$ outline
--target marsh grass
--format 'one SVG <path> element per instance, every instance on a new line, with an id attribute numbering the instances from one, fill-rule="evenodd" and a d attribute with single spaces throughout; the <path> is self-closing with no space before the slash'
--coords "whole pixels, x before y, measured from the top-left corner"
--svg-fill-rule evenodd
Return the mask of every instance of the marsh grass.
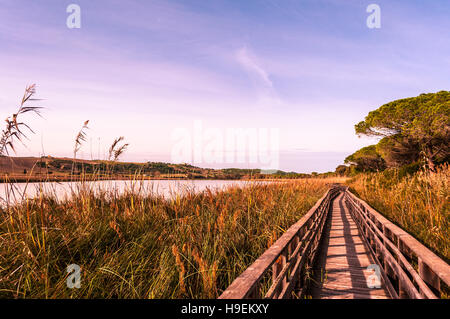
<path id="1" fill-rule="evenodd" d="M 0 156 L 9 156 L 9 151 L 15 151 L 15 142 L 21 142 L 27 138 L 26 131 L 29 131 L 33 133 L 33 131 L 30 126 L 27 125 L 26 122 L 22 121 L 22 116 L 28 113 L 32 113 L 40 116 L 40 112 L 42 107 L 31 106 L 25 105 L 29 102 L 40 101 L 40 99 L 33 98 L 36 92 L 36 86 L 37 85 L 33 84 L 26 87 L 24 94 L 21 100 L 20 105 L 15 113 L 5 119 L 6 123 L 5 128 L 1 131 L 0 140 Z"/>
<path id="2" fill-rule="evenodd" d="M 37 198 L 26 198 L 21 203 L 0 208 L 0 297 L 27 298 L 215 298 L 247 267 L 319 199 L 334 180 L 326 179 L 304 179 L 300 180 L 264 184 L 250 182 L 244 187 L 232 187 L 225 190 L 207 190 L 201 193 L 187 190 L 182 197 L 176 194 L 168 199 L 142 188 L 139 181 L 135 181 L 134 186 L 122 193 L 106 189 L 95 192 L 89 182 L 78 182 L 76 191 L 68 198 L 61 200 L 49 193 L 41 192 Z M 70 264 L 81 265 L 81 289 L 69 289 L 66 285 L 66 267 Z"/>
<path id="3" fill-rule="evenodd" d="M 27 198 L 25 188 L 21 193 L 13 181 L 5 179 L 6 196 L 0 203 L 0 298 L 215 298 L 323 195 L 330 185 L 337 182 L 345 182 L 345 178 L 313 178 L 263 183 L 249 181 L 245 187 L 234 186 L 225 190 L 216 190 L 175 192 L 168 199 L 144 186 L 143 177 L 137 171 L 130 187 L 122 193 L 113 188 L 95 188 L 95 180 L 113 178 L 113 166 L 128 146 L 122 137 L 116 138 L 110 148 L 106 171 L 97 170 L 86 175 L 82 166 L 75 169 L 77 153 L 86 140 L 87 120 L 76 136 L 71 177 L 72 183 L 69 197 L 57 197 L 56 190 L 47 190 L 42 182 L 36 197 Z M 448 183 L 450 165 L 444 165 L 433 171 L 421 171 L 412 176 L 400 174 L 398 170 L 390 170 L 380 173 L 358 175 L 348 183 L 352 190 L 371 205 L 448 261 L 450 253 L 450 227 Z M 25 113 L 39 114 L 40 107 L 25 106 L 35 93 L 35 85 L 27 87 L 18 111 L 6 120 L 7 124 L 0 137 L 0 156 L 9 155 L 9 150 L 14 151 L 14 143 L 27 137 L 23 130 L 32 128 L 18 118 Z M 69 289 L 66 284 L 67 268 L 71 263 L 81 266 L 81 289 Z"/>
<path id="4" fill-rule="evenodd" d="M 450 262 L 450 223 L 449 200 L 449 189 L 450 167 L 447 163 L 438 167 L 434 171 L 423 169 L 411 175 L 405 175 L 399 170 L 392 169 L 379 173 L 362 174 L 349 181 L 349 185 L 353 191 L 375 209 L 386 216 L 390 220 L 418 239 L 437 254 Z"/>

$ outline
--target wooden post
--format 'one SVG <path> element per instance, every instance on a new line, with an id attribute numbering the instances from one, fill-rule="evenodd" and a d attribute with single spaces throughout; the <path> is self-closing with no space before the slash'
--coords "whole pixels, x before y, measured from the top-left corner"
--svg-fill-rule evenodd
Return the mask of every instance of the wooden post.
<path id="1" fill-rule="evenodd" d="M 427 264 L 423 262 L 423 261 L 419 256 L 418 261 L 419 275 L 427 284 L 431 286 L 439 293 L 439 298 L 440 296 L 440 280 L 438 276 L 429 268 Z"/>
<path id="2" fill-rule="evenodd" d="M 277 278 L 280 271 L 280 264 L 277 262 L 275 262 L 272 266 L 272 284 L 274 283 Z M 277 298 L 278 294 L 278 291 L 275 291 L 274 296 L 274 298 Z"/>
<path id="3" fill-rule="evenodd" d="M 286 267 L 288 255 L 286 254 L 288 254 L 287 250 L 284 250 L 282 254 L 282 265 L 281 269 L 284 269 Z M 282 289 L 285 289 L 287 284 L 287 272 L 283 278 L 282 283 Z"/>
<path id="4" fill-rule="evenodd" d="M 405 291 L 402 286 L 403 286 L 402 283 L 398 277 L 398 293 L 399 299 L 408 299 L 410 298 L 407 292 L 406 293 L 406 289 Z"/>

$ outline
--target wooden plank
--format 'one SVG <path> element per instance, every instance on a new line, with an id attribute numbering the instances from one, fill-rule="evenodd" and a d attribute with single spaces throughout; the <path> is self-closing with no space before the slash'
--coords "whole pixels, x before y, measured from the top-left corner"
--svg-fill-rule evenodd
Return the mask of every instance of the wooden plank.
<path id="1" fill-rule="evenodd" d="M 450 286 L 450 265 L 436 255 L 414 238 L 402 229 L 391 222 L 386 218 L 372 208 L 364 201 L 358 198 L 352 193 L 347 191 L 348 196 L 365 208 L 370 214 L 376 220 L 393 236 L 397 238 L 401 243 L 404 246 L 411 252 L 412 252 L 421 259 L 422 263 L 426 264 L 428 268 L 448 286 Z M 433 281 L 428 283 L 432 285 L 436 282 Z M 428 278 L 421 278 L 425 280 Z"/>
<path id="2" fill-rule="evenodd" d="M 249 267 L 237 278 L 233 282 L 221 295 L 218 299 L 241 299 L 248 298 L 255 287 L 264 275 L 284 252 L 290 244 L 300 233 L 304 232 L 305 227 L 313 226 L 314 221 L 317 217 L 317 214 L 322 213 L 321 208 L 328 203 L 331 198 L 339 191 L 335 188 L 330 188 L 323 196 L 299 221 L 292 226 L 267 250 Z"/>
<path id="3" fill-rule="evenodd" d="M 355 211 L 357 217 L 361 220 L 360 222 L 367 226 L 367 235 L 370 235 L 374 248 L 369 247 L 369 249 L 375 249 L 377 254 L 378 255 L 383 257 L 385 267 L 388 266 L 391 272 L 394 272 L 399 281 L 398 285 L 401 287 L 399 292 L 402 297 L 406 292 L 406 296 L 410 298 L 417 298 L 422 299 L 423 297 L 433 299 L 437 298 L 417 272 L 409 263 L 399 249 L 385 235 L 387 228 L 373 217 L 369 218 L 367 211 Z M 419 291 L 415 286 L 409 277 L 411 276 L 419 287 Z M 391 292 L 392 295 L 392 287 L 389 287 Z M 390 254 L 392 250 L 394 255 Z"/>
<path id="4" fill-rule="evenodd" d="M 315 283 L 311 292 L 314 298 L 385 298 L 402 296 L 405 291 L 412 298 L 435 297 L 424 282 L 439 290 L 441 280 L 448 285 L 450 280 L 450 266 L 401 229 L 391 223 L 368 205 L 345 189 L 333 187 L 323 196 L 306 215 L 284 233 L 275 243 L 235 280 L 219 298 L 250 298 L 258 297 L 257 287 L 265 273 L 273 268 L 272 288 L 268 293 L 268 297 L 282 298 L 291 296 L 292 289 L 296 287 L 296 294 L 306 292 L 307 286 L 298 287 L 297 283 L 303 282 L 303 268 L 315 260 L 316 264 L 312 270 Z M 381 264 L 381 288 L 369 288 L 367 284 L 369 278 L 374 272 L 366 267 L 377 263 Z M 383 268 L 392 272 L 399 278 L 400 292 L 396 292 L 385 273 Z M 412 268 L 405 256 L 410 257 L 418 257 L 419 268 L 418 272 Z M 408 276 L 412 277 L 420 289 L 420 295 Z M 282 264 L 275 266 L 275 261 L 282 257 Z M 287 277 L 289 270 L 291 274 Z"/>
<path id="5" fill-rule="evenodd" d="M 341 194 L 333 201 L 326 231 L 324 231 L 324 239 L 319 254 L 318 261 L 314 269 L 315 275 L 315 284 L 313 284 L 312 293 L 312 298 L 337 298 L 341 299 L 354 298 L 362 299 L 383 298 L 389 298 L 389 295 L 383 287 L 379 289 L 375 288 L 369 288 L 367 284 L 369 276 L 373 275 L 373 271 L 367 269 L 367 266 L 375 263 L 364 243 L 358 228 L 350 214 L 344 207 L 343 202 L 343 194 Z"/>
<path id="6" fill-rule="evenodd" d="M 364 294 L 370 296 L 381 296 L 387 299 L 388 297 L 384 289 L 375 289 L 356 287 L 350 282 L 348 283 L 336 282 L 338 283 L 331 283 L 327 284 L 322 288 L 322 292 L 328 291 L 333 291 L 337 293 L 349 293 Z M 369 299 L 371 298 L 366 298 Z"/>

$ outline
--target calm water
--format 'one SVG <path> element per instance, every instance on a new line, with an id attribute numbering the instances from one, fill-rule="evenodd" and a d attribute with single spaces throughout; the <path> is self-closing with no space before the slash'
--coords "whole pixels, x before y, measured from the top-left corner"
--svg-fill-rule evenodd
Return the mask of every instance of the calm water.
<path id="1" fill-rule="evenodd" d="M 231 186 L 238 186 L 242 187 L 251 183 L 265 183 L 263 182 L 235 181 L 236 180 L 152 180 L 135 182 L 129 181 L 117 180 L 115 181 L 107 181 L 87 182 L 83 185 L 96 192 L 103 190 L 112 190 L 118 193 L 126 191 L 131 191 L 143 194 L 154 194 L 163 196 L 169 198 L 178 195 L 182 196 L 187 191 L 201 192 L 208 188 L 212 190 L 221 189 L 225 189 Z M 0 203 L 4 204 L 8 201 L 11 203 L 27 197 L 34 197 L 38 195 L 41 190 L 45 193 L 54 195 L 59 199 L 63 200 L 70 196 L 73 192 L 78 193 L 80 189 L 80 183 L 76 182 L 49 182 L 47 183 L 19 183 L 12 185 L 4 184 L 0 184 Z M 11 187 L 14 187 L 14 192 L 11 192 Z"/>

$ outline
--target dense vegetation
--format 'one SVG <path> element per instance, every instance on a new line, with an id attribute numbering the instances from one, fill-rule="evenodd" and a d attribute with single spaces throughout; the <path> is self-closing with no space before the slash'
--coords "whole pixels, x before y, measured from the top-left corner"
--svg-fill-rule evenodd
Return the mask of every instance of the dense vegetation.
<path id="1" fill-rule="evenodd" d="M 364 120 L 355 125 L 355 130 L 358 135 L 374 136 L 381 138 L 377 144 L 359 150 L 345 159 L 345 163 L 351 165 L 346 171 L 343 167 L 339 167 L 339 172 L 348 174 L 357 171 L 380 171 L 386 168 L 399 167 L 415 163 L 419 164 L 423 163 L 432 170 L 438 164 L 449 162 L 450 158 L 450 91 L 441 91 L 437 93 L 423 94 L 416 97 L 397 100 L 386 104 L 369 113 Z"/>
<path id="2" fill-rule="evenodd" d="M 184 198 L 177 197 L 167 200 L 142 190 L 125 192 L 122 196 L 106 190 L 102 194 L 94 195 L 90 190 L 88 183 L 83 184 L 79 193 L 65 202 L 48 195 L 0 210 L 0 297 L 69 298 L 215 298 L 247 267 L 322 196 L 333 180 L 321 179 L 305 179 L 300 180 L 257 185 L 252 183 L 243 188 L 236 187 L 223 191 L 199 193 L 188 193 Z M 66 267 L 74 263 L 80 265 L 82 270 L 81 289 L 69 289 L 66 285 Z"/>
<path id="3" fill-rule="evenodd" d="M 181 179 L 268 179 L 287 178 L 291 179 L 302 178 L 306 178 L 317 176 L 317 174 L 304 174 L 292 172 L 277 171 L 273 173 L 269 174 L 259 169 L 244 169 L 232 168 L 220 169 L 202 168 L 187 164 L 178 164 L 158 162 L 137 163 L 131 162 L 121 162 L 110 160 L 85 160 L 65 158 L 57 158 L 49 156 L 38 158 L 0 157 L 0 177 L 7 177 L 12 181 L 23 181 L 66 180 L 77 179 L 81 176 L 88 180 L 101 179 L 133 179 L 137 176 L 146 179 L 172 179 L 176 178 Z"/>
<path id="4" fill-rule="evenodd" d="M 448 182 L 450 175 L 449 163 L 450 157 L 450 91 L 441 91 L 437 93 L 423 94 L 416 97 L 397 100 L 386 104 L 369 113 L 364 120 L 355 125 L 356 134 L 381 138 L 377 144 L 365 147 L 348 156 L 344 161 L 345 165 L 339 165 L 335 172 L 339 175 L 353 176 L 349 184 L 354 192 L 389 219 L 410 233 L 440 256 L 448 260 L 450 256 L 450 223 Z"/>
<path id="5" fill-rule="evenodd" d="M 450 173 L 449 158 L 449 122 L 450 92 L 444 91 L 391 102 L 372 112 L 355 127 L 357 134 L 381 137 L 378 144 L 362 148 L 345 159 L 345 165 L 338 166 L 335 173 L 300 174 L 279 171 L 269 176 L 256 169 L 226 169 L 216 170 L 196 167 L 188 164 L 117 162 L 127 145 L 121 136 L 112 143 L 108 160 L 87 161 L 75 158 L 86 136 L 87 120 L 76 137 L 73 159 L 44 157 L 38 159 L 20 158 L 16 161 L 8 156 L 17 141 L 26 136 L 23 131 L 29 127 L 19 119 L 22 113 L 39 113 L 39 109 L 24 106 L 34 93 L 34 86 L 29 86 L 17 113 L 8 118 L 0 139 L 0 169 L 14 168 L 28 179 L 34 173 L 42 182 L 59 173 L 60 178 L 81 176 L 77 192 L 67 199 L 57 198 L 51 194 L 43 194 L 18 204 L 0 206 L 0 297 L 30 298 L 215 298 L 292 224 L 310 208 L 331 184 L 340 180 L 326 178 L 337 174 L 354 176 L 348 183 L 352 191 L 448 261 L 450 256 L 450 226 L 448 182 Z M 297 179 L 271 183 L 250 182 L 245 188 L 234 187 L 225 191 L 187 192 L 184 197 L 163 198 L 135 182 L 135 186 L 121 194 L 107 189 L 95 194 L 89 180 L 118 177 L 133 178 L 138 181 L 147 178 L 206 178 L 237 179 L 282 178 Z M 70 289 L 66 287 L 67 267 L 71 264 L 79 264 L 82 270 L 82 284 L 80 289 Z M 4 185 L 14 191 L 14 184 L 9 182 Z"/>
<path id="6" fill-rule="evenodd" d="M 399 169 L 390 169 L 383 172 L 359 174 L 350 181 L 349 185 L 354 192 L 374 208 L 422 242 L 437 254 L 450 261 L 450 211 L 449 190 L 450 168 L 449 164 L 443 164 L 434 170 L 424 169 L 412 174 L 405 170 Z"/>

